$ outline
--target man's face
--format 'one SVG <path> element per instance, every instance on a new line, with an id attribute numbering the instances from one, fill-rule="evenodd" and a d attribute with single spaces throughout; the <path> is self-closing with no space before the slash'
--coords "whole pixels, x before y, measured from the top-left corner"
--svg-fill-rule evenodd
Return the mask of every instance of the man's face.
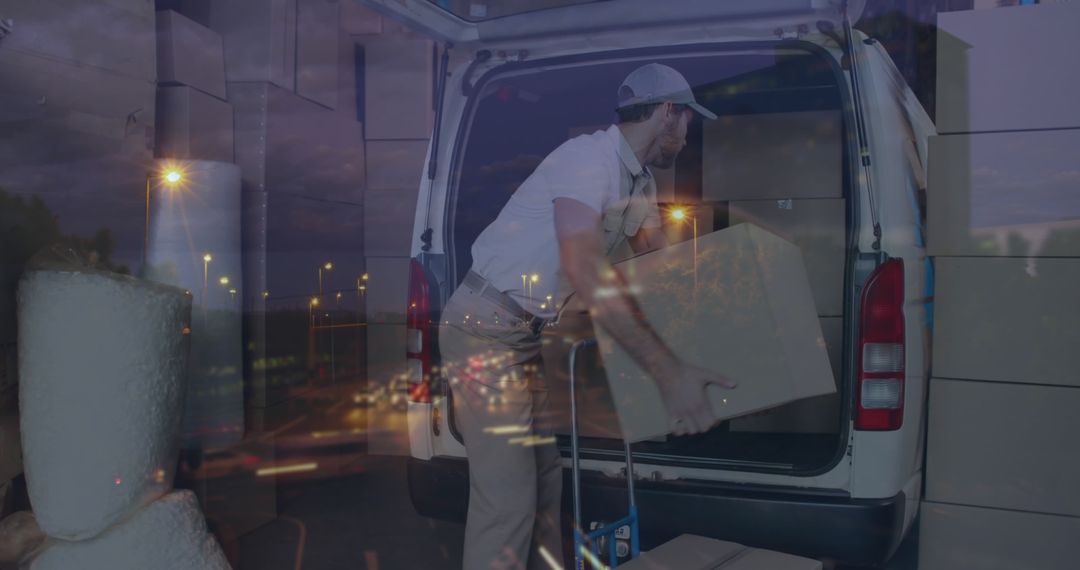
<path id="1" fill-rule="evenodd" d="M 673 166 L 678 154 L 686 145 L 686 137 L 688 124 L 692 117 L 693 111 L 688 108 L 675 108 L 667 117 L 662 131 L 657 139 L 659 155 L 650 165 L 660 169 L 667 169 Z"/>

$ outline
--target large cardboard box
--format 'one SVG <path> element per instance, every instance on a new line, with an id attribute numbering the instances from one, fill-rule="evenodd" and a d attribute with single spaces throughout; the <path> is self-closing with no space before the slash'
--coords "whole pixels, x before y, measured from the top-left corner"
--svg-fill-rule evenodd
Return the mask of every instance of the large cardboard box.
<path id="1" fill-rule="evenodd" d="M 51 0 L 47 2 L 12 1 L 3 2 L 0 17 L 14 21 L 14 31 L 3 39 L 3 51 L 39 57 L 40 61 L 61 62 L 75 68 L 87 68 L 106 72 L 107 76 L 128 79 L 154 80 L 155 74 L 155 3 L 142 0 L 111 0 L 88 3 L 84 0 Z M 109 91 L 115 90 L 116 86 L 103 79 Z"/>
<path id="2" fill-rule="evenodd" d="M 223 42 L 220 34 L 174 11 L 165 10 L 157 13 L 157 75 L 159 84 L 176 83 L 193 87 L 220 99 L 226 99 L 226 93 Z"/>
<path id="3" fill-rule="evenodd" d="M 732 432 L 765 433 L 835 434 L 839 432 L 841 411 L 840 376 L 842 370 L 843 328 L 842 317 L 830 317 L 820 319 L 821 327 L 838 392 L 797 401 L 750 416 L 738 418 L 731 421 L 730 428 Z"/>
<path id="4" fill-rule="evenodd" d="M 324 0 L 298 0 L 296 93 L 308 99 L 332 109 L 338 105 L 339 30 L 338 3 Z"/>
<path id="5" fill-rule="evenodd" d="M 144 77 L 121 75 L 111 71 L 35 53 L 17 51 L 7 44 L 10 37 L 4 40 L 4 49 L 0 49 L 0 94 L 4 102 L 0 115 L 5 121 L 5 135 L 13 122 L 58 117 L 66 112 L 101 117 L 119 125 L 110 129 L 142 137 L 144 129 L 154 126 L 155 81 L 152 74 Z M 47 104 L 41 105 L 43 98 Z"/>
<path id="6" fill-rule="evenodd" d="M 773 551 L 749 548 L 738 544 L 694 535 L 684 534 L 650 551 L 643 553 L 636 559 L 620 566 L 623 570 L 822 570 L 822 562 Z"/>
<path id="7" fill-rule="evenodd" d="M 431 134 L 434 112 L 434 43 L 428 40 L 378 37 L 363 41 L 365 56 L 365 107 L 366 135 L 368 139 L 428 139 Z"/>
<path id="8" fill-rule="evenodd" d="M 363 124 L 272 84 L 260 83 L 228 83 L 229 99 L 235 110 L 236 163 L 243 169 L 244 190 L 274 190 L 311 198 L 357 204 L 361 203 L 365 176 Z"/>
<path id="9" fill-rule="evenodd" d="M 425 174 L 424 168 L 428 147 L 428 140 L 371 140 L 370 132 L 366 146 L 367 156 L 367 189 L 372 190 L 392 190 L 413 187 L 418 188 Z"/>
<path id="10" fill-rule="evenodd" d="M 380 34 L 383 28 L 381 16 L 358 2 L 350 1 L 341 3 L 340 9 L 341 27 L 343 32 L 348 35 L 365 35 Z"/>
<path id="11" fill-rule="evenodd" d="M 732 201 L 729 205 L 729 224 L 733 226 L 745 222 L 753 223 L 797 245 L 802 254 L 818 314 L 822 316 L 835 317 L 843 315 L 843 280 L 847 246 L 845 213 L 846 201 L 842 199 L 796 199 L 792 200 L 758 200 Z"/>
<path id="12" fill-rule="evenodd" d="M 211 1 L 209 8 L 210 27 L 221 33 L 224 42 L 226 78 L 228 82 L 270 82 L 289 90 L 294 90 L 297 56 L 297 0 L 254 0 L 238 1 Z"/>
<path id="13" fill-rule="evenodd" d="M 410 262 L 409 257 L 369 257 L 366 262 L 367 272 L 369 276 L 366 292 L 367 319 L 370 323 L 405 324 Z"/>
<path id="14" fill-rule="evenodd" d="M 958 133 L 1031 129 L 1074 128 L 1080 126 L 1080 108 L 1075 103 L 1080 97 L 1080 66 L 1076 65 L 1074 38 L 1077 21 L 1080 21 L 1080 4 L 1073 2 L 1055 2 L 1031 6 L 1022 6 L 985 10 L 943 12 L 938 15 L 936 124 L 939 133 Z"/>
<path id="15" fill-rule="evenodd" d="M 939 257 L 935 259 L 936 287 L 934 350 L 934 373 L 940 377 L 1080 387 L 1080 308 L 1076 291 L 1080 278 L 1080 258 L 983 258 Z"/>
<path id="16" fill-rule="evenodd" d="M 810 111 L 790 113 L 733 115 L 704 123 L 703 199 L 709 201 L 769 199 L 840 198 L 843 191 L 842 124 L 840 111 Z"/>
<path id="17" fill-rule="evenodd" d="M 974 570 L 1059 569 L 1074 568 L 1080 555 L 1080 543 L 1076 539 L 1080 534 L 1080 518 L 1046 515 L 1017 511 L 991 509 L 931 502 L 923 502 L 920 512 L 919 552 L 918 570 Z"/>
<path id="18" fill-rule="evenodd" d="M 232 162 L 234 157 L 233 132 L 233 110 L 230 104 L 191 87 L 183 86 L 158 88 L 158 119 L 156 153 L 159 158 L 206 160 Z"/>
<path id="19" fill-rule="evenodd" d="M 929 138 L 928 203 L 928 249 L 932 256 L 1080 257 L 1080 172 L 1076 168 L 1076 157 L 1080 155 L 1080 129 L 1028 131 L 944 135 Z"/>
<path id="20" fill-rule="evenodd" d="M 934 378 L 930 385 L 925 497 L 929 501 L 1080 517 L 1080 454 L 1075 453 L 1075 434 L 1080 432 L 1080 388 L 950 380 Z"/>
<path id="21" fill-rule="evenodd" d="M 412 186 L 393 190 L 368 190 L 365 196 L 364 207 L 364 254 L 370 256 L 389 256 L 410 257 L 412 242 L 415 236 L 413 224 L 416 210 L 418 187 Z"/>
<path id="22" fill-rule="evenodd" d="M 695 250 L 693 240 L 624 261 L 619 266 L 647 320 L 678 357 L 688 362 L 723 374 L 740 383 L 735 390 L 708 387 L 709 402 L 720 419 L 729 419 L 806 398 L 836 392 L 824 339 L 798 247 L 748 223 L 700 237 Z M 669 434 L 670 422 L 656 382 L 636 364 L 635 360 L 601 328 L 597 333 L 624 439 L 632 442 Z"/>

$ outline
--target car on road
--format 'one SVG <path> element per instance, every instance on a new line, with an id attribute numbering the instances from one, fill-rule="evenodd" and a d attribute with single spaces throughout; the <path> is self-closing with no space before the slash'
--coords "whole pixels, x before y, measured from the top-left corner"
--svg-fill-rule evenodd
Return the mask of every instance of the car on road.
<path id="1" fill-rule="evenodd" d="M 375 407 L 387 402 L 387 396 L 386 389 L 381 386 L 369 386 L 357 389 L 353 392 L 351 400 L 354 405 L 361 407 Z"/>
<path id="2" fill-rule="evenodd" d="M 662 438 L 635 444 L 635 474 L 645 547 L 690 532 L 808 556 L 865 564 L 887 561 L 913 525 L 921 496 L 932 276 L 923 241 L 926 146 L 934 125 L 880 43 L 853 29 L 864 3 L 822 0 L 728 1 L 689 0 L 661 8 L 649 1 L 545 2 L 543 10 L 529 2 L 474 12 L 417 0 L 365 0 L 371 7 L 439 41 L 438 108 L 415 212 L 407 306 L 410 440 L 409 486 L 417 510 L 434 517 L 464 518 L 467 490 L 466 456 L 446 379 L 439 374 L 437 326 L 439 311 L 471 266 L 470 245 L 544 156 L 569 138 L 601 129 L 612 122 L 616 88 L 630 71 L 649 61 L 672 66 L 688 78 L 697 100 L 721 117 L 715 122 L 691 125 L 687 145 L 671 171 L 655 171 L 661 208 L 694 208 L 696 232 L 704 234 L 749 221 L 800 246 L 837 385 L 837 394 L 793 403 L 763 414 L 728 421 L 704 435 Z M 597 520 L 620 509 L 621 442 L 610 434 L 611 402 L 601 366 L 590 355 L 583 370 L 583 415 L 597 420 L 583 437 L 585 520 Z M 566 352 L 576 339 L 593 335 L 586 308 L 567 306 L 559 323 L 545 332 L 544 360 L 554 406 L 566 406 Z M 688 227 L 664 220 L 669 239 L 688 239 Z M 568 456 L 565 431 L 558 441 Z"/>

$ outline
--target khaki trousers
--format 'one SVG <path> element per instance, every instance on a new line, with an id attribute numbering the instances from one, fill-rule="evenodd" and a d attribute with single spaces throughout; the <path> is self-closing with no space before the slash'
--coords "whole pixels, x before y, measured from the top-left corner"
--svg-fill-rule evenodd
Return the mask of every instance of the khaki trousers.
<path id="1" fill-rule="evenodd" d="M 455 418 L 468 454 L 470 490 L 465 536 L 463 570 L 528 570 L 551 569 L 541 549 L 562 567 L 562 540 L 560 517 L 562 486 L 562 461 L 554 441 L 551 416 L 548 411 L 548 392 L 541 373 L 539 336 L 532 333 L 520 320 L 464 285 L 454 293 L 443 312 L 439 336 L 443 368 L 452 390 Z"/>

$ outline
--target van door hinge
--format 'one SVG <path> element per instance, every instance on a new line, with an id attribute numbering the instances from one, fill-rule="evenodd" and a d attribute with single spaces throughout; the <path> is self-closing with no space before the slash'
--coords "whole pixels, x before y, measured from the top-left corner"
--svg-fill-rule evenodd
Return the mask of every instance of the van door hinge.
<path id="1" fill-rule="evenodd" d="M 528 58 L 529 52 L 523 49 L 521 50 L 512 51 L 501 50 L 496 53 L 498 58 L 507 62 L 519 62 Z"/>
<path id="2" fill-rule="evenodd" d="M 804 24 L 801 24 L 792 29 L 786 29 L 782 27 L 777 27 L 774 33 L 780 40 L 795 40 L 800 39 L 808 34 L 809 30 L 808 26 Z"/>
<path id="3" fill-rule="evenodd" d="M 426 228 L 422 233 L 420 237 L 422 244 L 421 250 L 425 252 L 429 252 L 432 248 L 433 228 Z"/>

